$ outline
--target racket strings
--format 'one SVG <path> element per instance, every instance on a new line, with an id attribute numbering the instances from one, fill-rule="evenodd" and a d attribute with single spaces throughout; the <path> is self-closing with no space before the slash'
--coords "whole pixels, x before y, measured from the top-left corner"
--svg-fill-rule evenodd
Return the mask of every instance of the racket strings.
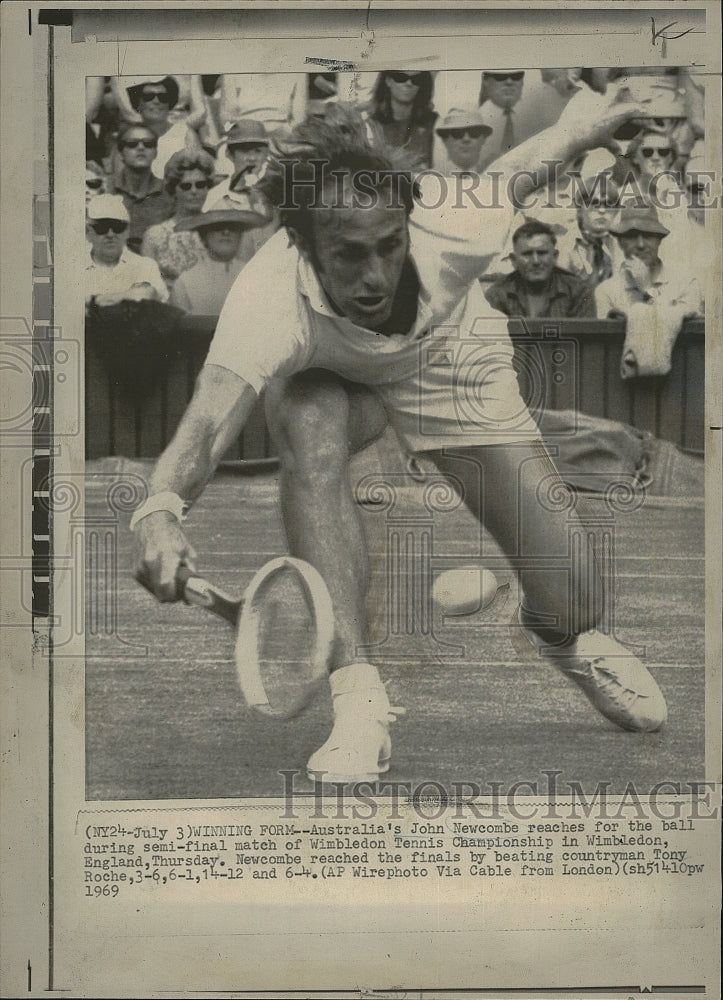
<path id="1" fill-rule="evenodd" d="M 291 717 L 310 701 L 321 697 L 322 681 L 326 681 L 326 667 L 333 634 L 333 621 L 330 598 L 321 578 L 310 566 L 290 559 L 279 559 L 258 573 L 256 585 L 252 583 L 239 627 L 236 652 L 236 665 L 245 695 L 251 694 L 250 704 L 264 713 L 284 717 Z"/>

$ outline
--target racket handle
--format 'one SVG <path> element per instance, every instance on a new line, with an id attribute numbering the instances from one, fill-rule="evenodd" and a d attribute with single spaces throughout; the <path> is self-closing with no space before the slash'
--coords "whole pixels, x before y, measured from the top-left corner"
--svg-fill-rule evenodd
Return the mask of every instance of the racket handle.
<path id="1" fill-rule="evenodd" d="M 242 602 L 227 594 L 211 584 L 197 572 L 193 571 L 185 564 L 181 564 L 177 570 L 175 579 L 177 597 L 185 603 L 206 609 L 224 619 L 235 627 L 237 622 Z"/>
<path id="2" fill-rule="evenodd" d="M 180 564 L 175 574 L 176 596 L 177 600 L 190 603 L 186 594 L 186 586 L 189 580 L 198 574 L 194 574 L 186 564 Z"/>

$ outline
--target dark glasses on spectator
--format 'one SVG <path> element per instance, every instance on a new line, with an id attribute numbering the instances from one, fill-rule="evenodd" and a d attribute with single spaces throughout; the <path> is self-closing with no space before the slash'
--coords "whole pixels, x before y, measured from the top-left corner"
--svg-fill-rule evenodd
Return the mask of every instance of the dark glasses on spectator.
<path id="1" fill-rule="evenodd" d="M 646 146 L 641 148 L 642 155 L 646 158 L 650 158 L 655 155 L 663 156 L 663 157 L 671 155 L 673 151 L 671 147 L 650 147 Z"/>
<path id="2" fill-rule="evenodd" d="M 97 190 L 101 188 L 103 184 L 103 180 L 100 178 L 93 179 L 86 179 L 85 183 L 87 188 L 93 190 Z"/>
<path id="3" fill-rule="evenodd" d="M 401 83 L 409 82 L 416 86 L 419 86 L 421 79 L 421 73 L 410 74 L 400 71 L 389 71 L 388 75 L 394 82 Z"/>
<path id="4" fill-rule="evenodd" d="M 484 76 L 498 82 L 513 81 L 518 82 L 522 80 L 524 76 L 524 71 L 517 71 L 515 72 L 506 73 L 486 72 L 485 71 Z"/>
<path id="5" fill-rule="evenodd" d="M 168 105 L 170 102 L 169 94 L 165 91 L 143 91 L 141 97 L 144 102 L 149 103 L 156 99 L 160 103 Z"/>
<path id="6" fill-rule="evenodd" d="M 205 181 L 196 181 L 192 182 L 188 181 L 183 181 L 178 183 L 178 188 L 183 191 L 198 190 L 202 190 L 208 188 L 208 182 L 204 180 Z"/>
<path id="7" fill-rule="evenodd" d="M 155 149 L 158 141 L 149 139 L 135 139 L 133 140 L 124 140 L 122 145 L 127 148 L 137 148 L 141 146 L 146 149 Z"/>
<path id="8" fill-rule="evenodd" d="M 109 231 L 115 234 L 119 234 L 123 232 L 128 228 L 128 224 L 120 220 L 110 219 L 98 220 L 92 223 L 92 230 L 98 235 L 106 235 Z"/>
<path id="9" fill-rule="evenodd" d="M 443 134 L 457 140 L 463 139 L 467 134 L 473 139 L 477 139 L 484 135 L 487 131 L 484 126 L 472 126 L 464 128 L 455 128 L 447 129 Z"/>

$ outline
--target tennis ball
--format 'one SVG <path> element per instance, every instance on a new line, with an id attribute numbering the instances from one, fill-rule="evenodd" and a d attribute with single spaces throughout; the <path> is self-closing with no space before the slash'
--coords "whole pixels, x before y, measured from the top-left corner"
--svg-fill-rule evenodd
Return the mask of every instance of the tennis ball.
<path id="1" fill-rule="evenodd" d="M 468 615 L 487 607 L 495 598 L 499 586 L 494 574 L 480 566 L 469 566 L 442 572 L 435 581 L 433 587 L 433 598 L 445 615 Z"/>

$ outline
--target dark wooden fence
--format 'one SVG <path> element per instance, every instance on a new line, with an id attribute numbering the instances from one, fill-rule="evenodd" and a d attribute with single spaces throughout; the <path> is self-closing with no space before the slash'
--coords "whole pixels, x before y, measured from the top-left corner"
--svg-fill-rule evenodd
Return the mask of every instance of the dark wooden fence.
<path id="1" fill-rule="evenodd" d="M 670 375 L 622 381 L 618 372 L 625 327 L 623 321 L 577 320 L 516 320 L 510 322 L 521 389 L 531 408 L 573 409 L 627 423 L 698 454 L 703 452 L 704 360 L 704 325 L 702 320 L 687 321 L 676 342 Z M 140 394 L 118 384 L 88 337 L 86 345 L 86 458 L 106 456 L 151 457 L 158 455 L 171 437 L 192 394 L 194 381 L 204 361 L 217 318 L 186 316 L 180 323 L 176 344 L 164 372 L 151 389 Z M 256 406 L 236 446 L 226 459 L 256 460 L 272 456 L 261 400 Z"/>

